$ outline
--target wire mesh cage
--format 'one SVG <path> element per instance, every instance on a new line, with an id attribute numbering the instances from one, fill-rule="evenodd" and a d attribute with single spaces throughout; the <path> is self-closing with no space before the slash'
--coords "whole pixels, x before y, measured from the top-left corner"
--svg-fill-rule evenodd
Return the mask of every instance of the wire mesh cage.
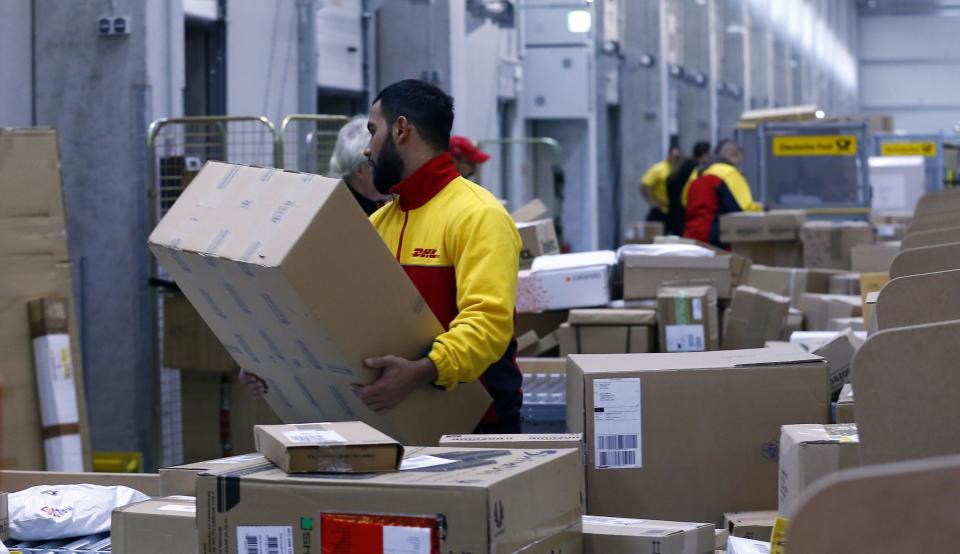
<path id="1" fill-rule="evenodd" d="M 287 169 L 322 175 L 327 175 L 329 162 L 335 146 L 339 130 L 349 121 L 348 117 L 335 115 L 291 115 L 284 119 L 277 137 L 277 166 Z"/>
<path id="2" fill-rule="evenodd" d="M 151 230 L 173 205 L 205 163 L 212 160 L 263 166 L 277 166 L 277 137 L 273 124 L 266 117 L 248 116 L 215 116 L 211 117 L 192 117 L 156 120 L 150 125 L 148 133 L 148 190 Z M 151 259 L 150 280 L 157 298 L 153 304 L 156 310 L 153 351 L 159 388 L 160 435 L 158 441 L 160 464 L 166 466 L 179 464 L 183 460 L 181 380 L 180 370 L 166 367 L 163 362 L 164 291 L 171 289 L 169 275 Z"/>

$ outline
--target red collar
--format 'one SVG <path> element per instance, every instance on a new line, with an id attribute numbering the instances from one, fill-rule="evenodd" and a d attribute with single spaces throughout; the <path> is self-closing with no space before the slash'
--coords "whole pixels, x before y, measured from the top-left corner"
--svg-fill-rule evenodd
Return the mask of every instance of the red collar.
<path id="1" fill-rule="evenodd" d="M 397 195 L 401 210 L 406 211 L 417 209 L 425 204 L 443 189 L 449 183 L 460 176 L 454 164 L 452 157 L 447 151 L 431 159 L 412 174 L 390 189 L 390 192 Z"/>

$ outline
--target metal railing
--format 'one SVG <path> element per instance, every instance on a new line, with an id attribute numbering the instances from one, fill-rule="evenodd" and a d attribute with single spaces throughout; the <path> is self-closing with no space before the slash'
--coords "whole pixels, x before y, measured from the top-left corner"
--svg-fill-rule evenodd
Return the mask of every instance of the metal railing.
<path id="1" fill-rule="evenodd" d="M 295 114 L 285 117 L 276 138 L 275 159 L 275 167 L 322 175 L 327 175 L 329 162 L 334 149 L 339 131 L 350 119 L 344 116 Z"/>

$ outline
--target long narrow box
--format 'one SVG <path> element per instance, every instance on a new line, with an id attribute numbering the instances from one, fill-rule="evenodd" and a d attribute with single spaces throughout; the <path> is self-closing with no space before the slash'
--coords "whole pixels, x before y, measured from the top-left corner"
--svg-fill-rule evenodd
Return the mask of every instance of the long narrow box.
<path id="1" fill-rule="evenodd" d="M 403 456 L 403 447 L 388 436 L 361 422 L 340 422 L 287 425 L 257 425 L 254 429 L 255 443 L 258 451 L 280 468 L 289 473 L 309 473 L 318 472 L 351 473 L 396 471 Z"/>
<path id="2" fill-rule="evenodd" d="M 488 407 L 491 399 L 479 382 L 465 383 L 446 391 L 425 384 L 387 414 L 378 414 L 366 407 L 352 391 L 352 384 L 376 381 L 381 372 L 364 366 L 365 357 L 393 354 L 409 359 L 419 359 L 444 330 L 343 183 L 312 175 L 208 161 L 153 232 L 149 240 L 151 250 L 239 365 L 264 379 L 270 387 L 265 399 L 284 423 L 360 420 L 407 444 L 434 444 L 444 433 L 471 432 Z"/>

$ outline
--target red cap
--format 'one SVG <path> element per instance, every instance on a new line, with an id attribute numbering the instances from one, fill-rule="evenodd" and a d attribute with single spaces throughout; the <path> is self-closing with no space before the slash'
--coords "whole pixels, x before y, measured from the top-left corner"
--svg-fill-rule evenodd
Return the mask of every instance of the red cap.
<path id="1" fill-rule="evenodd" d="M 489 155 L 476 148 L 472 142 L 467 137 L 461 136 L 451 136 L 449 143 L 449 151 L 452 156 L 456 158 L 463 158 L 475 164 L 481 164 L 490 159 Z"/>

